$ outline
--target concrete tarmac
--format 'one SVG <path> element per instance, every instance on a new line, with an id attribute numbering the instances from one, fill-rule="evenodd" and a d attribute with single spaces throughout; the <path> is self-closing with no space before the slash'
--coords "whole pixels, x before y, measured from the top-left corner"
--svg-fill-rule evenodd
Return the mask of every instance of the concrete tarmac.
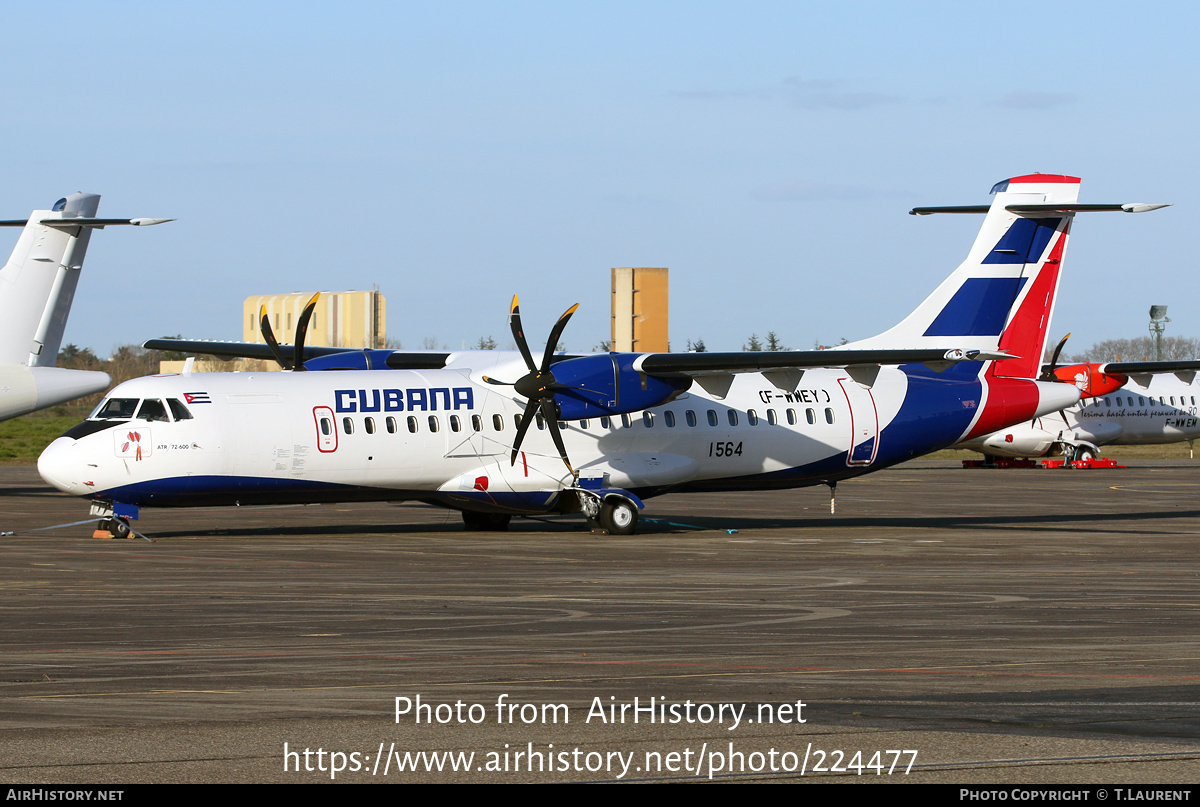
<path id="1" fill-rule="evenodd" d="M 30 467 L 0 467 L 0 530 L 16 532 L 0 539 L 0 779 L 8 783 L 742 781 L 1189 784 L 1200 780 L 1200 463 L 1141 460 L 1125 471 L 959 470 L 954 463 L 916 462 L 839 485 L 836 516 L 829 513 L 828 489 L 664 497 L 649 501 L 638 535 L 590 536 L 579 518 L 516 519 L 508 533 L 465 533 L 457 514 L 411 503 L 144 511 L 137 527 L 156 540 L 95 541 L 91 524 L 29 533 L 33 528 L 85 519 L 87 505 L 48 489 Z"/>

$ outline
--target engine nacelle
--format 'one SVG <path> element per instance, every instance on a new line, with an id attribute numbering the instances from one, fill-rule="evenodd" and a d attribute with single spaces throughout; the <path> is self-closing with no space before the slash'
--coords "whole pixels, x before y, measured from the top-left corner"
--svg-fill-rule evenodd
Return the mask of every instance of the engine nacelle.
<path id="1" fill-rule="evenodd" d="M 329 355 L 315 357 L 303 363 L 306 370 L 386 370 L 391 369 L 387 363 L 388 358 L 394 351 L 386 349 L 364 349 L 362 350 L 350 350 Z"/>
<path id="2" fill-rule="evenodd" d="M 1084 363 L 1059 367 L 1054 370 L 1054 375 L 1061 381 L 1074 385 L 1080 389 L 1084 398 L 1091 397 L 1099 397 L 1114 392 L 1128 382 L 1128 377 L 1119 373 L 1100 373 L 1100 365 L 1093 363 Z"/>
<path id="3" fill-rule="evenodd" d="M 691 377 L 683 375 L 649 375 L 638 372 L 632 368 L 633 362 L 642 354 L 630 353 L 611 353 L 578 357 L 554 363 L 551 369 L 557 383 L 573 388 L 555 392 L 554 399 L 563 420 L 574 420 L 635 412 L 667 403 L 686 391 L 691 385 Z"/>

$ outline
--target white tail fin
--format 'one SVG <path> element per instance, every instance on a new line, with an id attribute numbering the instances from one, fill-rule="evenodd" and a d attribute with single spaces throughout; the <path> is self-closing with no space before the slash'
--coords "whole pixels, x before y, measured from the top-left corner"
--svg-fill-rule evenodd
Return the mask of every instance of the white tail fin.
<path id="1" fill-rule="evenodd" d="M 908 317 L 893 328 L 877 336 L 845 347 L 899 348 L 952 347 L 990 351 L 999 348 L 1021 358 L 998 362 L 997 372 L 1002 375 L 1032 378 L 1040 365 L 1058 288 L 1059 273 L 1071 219 L 1079 209 L 1122 209 L 1120 205 L 1076 205 L 1081 179 L 1069 176 L 1036 174 L 1012 178 L 994 185 L 991 206 L 952 208 L 917 208 L 912 213 L 961 212 L 987 214 L 966 260 Z"/>
<path id="2" fill-rule="evenodd" d="M 58 201 L 51 210 L 34 210 L 28 220 L 0 221 L 0 226 L 24 226 L 8 263 L 0 271 L 0 363 L 36 367 L 54 366 L 92 230 L 111 225 L 153 225 L 173 219 L 100 219 L 95 216 L 100 198 L 97 194 L 75 193 Z"/>
<path id="3" fill-rule="evenodd" d="M 76 193 L 59 201 L 52 210 L 35 210 L 26 223 L 9 261 L 0 271 L 0 363 L 51 367 L 55 361 L 92 229 L 88 226 L 69 227 L 53 226 L 42 222 L 95 217 L 100 196 L 93 194 Z"/>

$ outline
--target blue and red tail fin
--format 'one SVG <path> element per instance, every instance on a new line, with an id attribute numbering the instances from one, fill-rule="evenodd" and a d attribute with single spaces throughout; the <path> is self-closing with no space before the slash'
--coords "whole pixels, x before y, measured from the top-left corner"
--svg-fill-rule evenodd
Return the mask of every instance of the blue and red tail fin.
<path id="1" fill-rule="evenodd" d="M 918 208 L 913 213 L 958 212 L 986 214 L 978 235 L 965 261 L 899 325 L 877 336 L 845 346 L 857 348 L 958 348 L 992 353 L 998 349 L 1017 357 L 996 362 L 988 372 L 1005 377 L 1035 378 L 1038 374 L 1055 304 L 1062 261 L 1078 195 L 1080 178 L 1060 175 L 1034 174 L 1011 178 L 996 184 L 992 190 L 993 200 L 989 206 Z"/>

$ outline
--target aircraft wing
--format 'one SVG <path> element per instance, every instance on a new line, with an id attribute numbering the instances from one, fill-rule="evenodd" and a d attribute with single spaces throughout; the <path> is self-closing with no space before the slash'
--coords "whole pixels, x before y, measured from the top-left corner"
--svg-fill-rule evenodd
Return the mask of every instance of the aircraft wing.
<path id="1" fill-rule="evenodd" d="M 149 339 L 141 346 L 145 349 L 171 351 L 193 354 L 210 355 L 225 359 L 246 358 L 273 360 L 274 356 L 267 344 L 197 340 L 186 340 L 169 338 Z M 347 352 L 347 348 L 313 346 L 304 346 L 305 359 L 338 353 Z"/>
<path id="2" fill-rule="evenodd" d="M 1140 374 L 1146 373 L 1153 374 L 1192 371 L 1200 371 L 1200 360 L 1186 360 L 1179 361 L 1108 362 L 1100 364 L 1099 370 L 1103 373 Z"/>
<path id="3" fill-rule="evenodd" d="M 165 218 L 151 218 L 143 217 L 122 219 L 118 218 L 74 217 L 72 218 L 55 218 L 41 219 L 38 223 L 47 226 L 63 229 L 82 227 L 101 229 L 107 226 L 127 225 L 140 226 L 149 226 L 176 220 L 175 219 Z M 17 219 L 15 220 L 0 220 L 0 226 L 7 227 L 24 227 L 29 219 Z"/>
<path id="4" fill-rule="evenodd" d="M 632 364 L 635 370 L 646 374 L 678 373 L 688 375 L 722 374 L 781 369 L 831 368 L 864 365 L 893 365 L 913 363 L 925 364 L 939 370 L 961 361 L 980 361 L 1013 358 L 1010 354 L 1000 351 L 989 352 L 935 349 L 908 349 L 848 350 L 828 349 L 830 350 L 702 353 L 656 353 L 642 355 Z"/>
<path id="5" fill-rule="evenodd" d="M 146 341 L 142 346 L 147 349 L 215 356 L 222 359 L 249 358 L 273 361 L 274 356 L 269 346 L 261 343 L 230 342 L 161 338 Z M 386 365 L 391 369 L 439 369 L 444 368 L 449 352 L 408 352 L 388 350 L 374 350 L 372 354 L 386 354 Z M 340 347 L 304 345 L 304 361 L 316 358 L 344 354 L 350 359 L 350 354 L 362 354 L 364 350 Z M 293 345 L 285 344 L 280 346 L 288 356 L 292 354 Z M 354 369 L 366 369 L 355 364 Z"/>
<path id="6" fill-rule="evenodd" d="M 1092 372 L 1103 374 L 1121 374 L 1125 375 L 1142 374 L 1159 374 L 1200 371 L 1200 360 L 1179 360 L 1175 361 L 1106 362 L 1096 363 L 1076 363 L 1057 366 L 1053 364 L 1047 364 L 1042 366 L 1043 375 L 1053 373 L 1057 370 L 1066 370 L 1087 367 Z"/>

